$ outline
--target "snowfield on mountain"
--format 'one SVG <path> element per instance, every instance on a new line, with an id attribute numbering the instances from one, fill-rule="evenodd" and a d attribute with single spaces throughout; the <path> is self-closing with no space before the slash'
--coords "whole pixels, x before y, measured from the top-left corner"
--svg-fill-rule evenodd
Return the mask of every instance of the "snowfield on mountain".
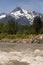
<path id="1" fill-rule="evenodd" d="M 33 23 L 34 17 L 39 16 L 42 18 L 43 21 L 43 15 L 39 13 L 34 12 L 36 11 L 31 12 L 33 11 L 29 11 L 19 8 L 21 7 L 18 7 L 14 9 L 14 10 L 7 14 L 4 13 L 0 14 L 0 21 L 5 23 L 9 20 L 12 19 L 19 24 L 24 25 L 29 25 Z"/>

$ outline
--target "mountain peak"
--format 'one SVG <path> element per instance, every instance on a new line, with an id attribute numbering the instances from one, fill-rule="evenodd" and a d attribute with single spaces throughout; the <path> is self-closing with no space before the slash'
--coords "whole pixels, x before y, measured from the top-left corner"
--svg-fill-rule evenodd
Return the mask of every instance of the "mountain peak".
<path id="1" fill-rule="evenodd" d="M 19 7 L 14 8 L 17 10 L 23 10 Z"/>
<path id="2" fill-rule="evenodd" d="M 16 7 L 13 11 L 17 11 L 22 10 L 20 7 Z"/>
<path id="3" fill-rule="evenodd" d="M 16 7 L 12 12 L 21 11 L 19 12 L 23 13 L 22 9 L 20 7 Z"/>

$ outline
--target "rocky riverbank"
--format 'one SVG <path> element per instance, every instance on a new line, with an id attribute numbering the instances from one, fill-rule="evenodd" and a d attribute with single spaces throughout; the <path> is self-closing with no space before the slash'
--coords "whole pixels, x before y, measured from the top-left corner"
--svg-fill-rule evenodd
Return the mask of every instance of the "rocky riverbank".
<path id="1" fill-rule="evenodd" d="M 30 35 L 29 38 L 22 39 L 22 38 L 11 39 L 7 38 L 0 39 L 0 42 L 4 42 L 15 43 L 43 43 L 43 35 Z"/>

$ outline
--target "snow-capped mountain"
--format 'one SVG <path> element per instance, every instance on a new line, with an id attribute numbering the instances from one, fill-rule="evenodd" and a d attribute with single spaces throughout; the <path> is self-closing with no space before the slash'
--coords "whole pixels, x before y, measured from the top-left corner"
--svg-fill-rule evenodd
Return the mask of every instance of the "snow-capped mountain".
<path id="1" fill-rule="evenodd" d="M 20 8 L 21 7 L 18 7 L 16 8 L 11 12 L 9 14 L 5 14 L 4 12 L 4 14 L 0 14 L 0 21 L 4 22 L 5 24 L 8 20 L 12 19 L 19 24 L 24 25 L 28 25 L 32 24 L 35 16 L 37 16 L 37 15 L 42 17 L 43 19 L 43 15 L 39 13 L 34 12 L 36 11 L 32 12 L 31 10 L 31 12 Z"/>
<path id="2" fill-rule="evenodd" d="M 6 15 L 7 14 L 3 13 L 1 14 L 0 15 L 0 19 L 2 19 L 6 17 Z"/>
<path id="3" fill-rule="evenodd" d="M 28 25 L 26 24 L 31 24 L 32 23 L 35 16 L 33 13 L 26 10 L 22 9 L 19 7 L 17 7 L 17 8 L 13 10 L 10 14 L 10 15 L 16 19 L 17 22 L 18 20 L 18 23 L 24 24 Z"/>

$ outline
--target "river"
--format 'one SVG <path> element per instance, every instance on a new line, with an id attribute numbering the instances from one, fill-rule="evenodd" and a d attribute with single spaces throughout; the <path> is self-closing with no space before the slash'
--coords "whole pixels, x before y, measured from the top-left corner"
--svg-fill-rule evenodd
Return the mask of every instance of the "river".
<path id="1" fill-rule="evenodd" d="M 38 43 L 32 44 L 24 44 L 18 43 L 20 44 L 14 43 L 6 43 L 0 42 L 0 65 L 43 65 L 43 44 L 36 44 Z"/>

